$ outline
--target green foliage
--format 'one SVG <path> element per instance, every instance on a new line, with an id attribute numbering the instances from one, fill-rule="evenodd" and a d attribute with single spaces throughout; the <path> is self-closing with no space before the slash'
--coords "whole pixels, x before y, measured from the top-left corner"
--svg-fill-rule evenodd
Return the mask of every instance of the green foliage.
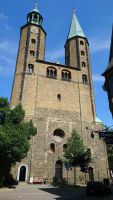
<path id="1" fill-rule="evenodd" d="M 7 113 L 7 115 L 5 123 L 11 123 L 17 125 L 15 124 L 20 124 L 23 120 L 25 115 L 25 111 L 23 110 L 21 105 L 19 103 L 19 105 L 14 108 L 15 109 L 9 110 L 11 111 Z"/>
<path id="2" fill-rule="evenodd" d="M 6 115 L 9 109 L 9 105 L 8 100 L 7 98 L 2 98 L 4 97 L 0 98 L 0 124 L 2 125 L 5 121 Z"/>
<path id="3" fill-rule="evenodd" d="M 2 174 L 6 174 L 6 168 L 9 170 L 12 165 L 19 161 L 26 156 L 30 146 L 29 141 L 29 139 L 37 133 L 37 129 L 34 126 L 32 121 L 26 123 L 22 120 L 24 120 L 25 113 L 21 105 L 19 105 L 12 109 L 10 109 L 8 101 L 6 98 L 0 98 L 0 173 L 2 170 Z"/>
<path id="4" fill-rule="evenodd" d="M 88 165 L 91 160 L 91 152 L 88 150 L 86 150 L 83 144 L 83 140 L 80 137 L 78 133 L 74 130 L 73 129 L 72 135 L 68 140 L 67 145 L 67 147 L 64 151 L 64 163 L 71 164 L 71 166 L 77 167 L 78 166 L 82 168 L 80 169 L 83 169 L 88 166 Z"/>

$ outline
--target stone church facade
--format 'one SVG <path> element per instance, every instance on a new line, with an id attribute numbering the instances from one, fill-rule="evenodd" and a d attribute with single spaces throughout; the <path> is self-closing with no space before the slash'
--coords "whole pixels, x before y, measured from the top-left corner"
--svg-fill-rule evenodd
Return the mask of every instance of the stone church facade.
<path id="1" fill-rule="evenodd" d="M 77 169 L 77 184 L 83 184 L 89 179 L 102 179 L 108 177 L 108 165 L 105 143 L 99 139 L 98 133 L 94 132 L 102 128 L 101 121 L 96 116 L 94 97 L 91 68 L 89 52 L 89 45 L 88 40 L 84 34 L 82 29 L 74 12 L 69 32 L 65 46 L 65 64 L 53 63 L 45 61 L 45 47 L 46 33 L 42 26 L 43 18 L 36 6 L 34 10 L 27 14 L 27 23 L 21 27 L 20 39 L 18 52 L 15 72 L 10 103 L 12 108 L 20 103 L 25 111 L 25 121 L 32 119 L 37 129 L 37 134 L 30 140 L 31 148 L 26 158 L 24 159 L 13 168 L 12 167 L 12 172 L 18 181 L 29 181 L 29 177 L 47 178 L 49 182 L 53 182 L 54 178 L 60 181 L 64 179 L 70 183 L 73 183 L 73 168 L 66 169 L 62 164 L 59 159 L 63 154 L 64 149 L 66 146 L 67 139 L 71 136 L 72 130 L 75 129 L 80 133 L 81 138 L 83 138 L 84 145 L 91 150 L 92 160 L 89 167 L 89 172 L 86 174 Z"/>

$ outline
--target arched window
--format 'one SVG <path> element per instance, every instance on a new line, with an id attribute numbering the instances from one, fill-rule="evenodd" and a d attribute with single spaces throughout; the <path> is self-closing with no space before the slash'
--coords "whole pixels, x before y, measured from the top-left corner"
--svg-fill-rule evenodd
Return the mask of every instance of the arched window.
<path id="1" fill-rule="evenodd" d="M 33 37 L 31 40 L 32 45 L 33 44 L 37 43 L 36 42 L 36 41 Z"/>
<path id="2" fill-rule="evenodd" d="M 71 72 L 67 70 L 62 70 L 62 80 L 66 80 L 70 81 L 71 79 Z"/>
<path id="3" fill-rule="evenodd" d="M 86 63 L 84 62 L 82 62 L 82 67 L 86 67 Z"/>
<path id="4" fill-rule="evenodd" d="M 30 54 L 31 56 L 35 56 L 35 52 L 32 50 L 31 49 Z"/>
<path id="5" fill-rule="evenodd" d="M 34 20 L 37 21 L 37 15 L 34 15 Z"/>
<path id="6" fill-rule="evenodd" d="M 57 96 L 57 100 L 60 101 L 61 101 L 61 94 L 58 94 Z"/>
<path id="7" fill-rule="evenodd" d="M 84 43 L 81 39 L 80 44 L 83 45 L 84 45 Z"/>
<path id="8" fill-rule="evenodd" d="M 32 74 L 34 71 L 34 65 L 32 64 L 28 64 L 28 73 Z"/>
<path id="9" fill-rule="evenodd" d="M 81 55 L 84 56 L 85 56 L 85 52 L 83 51 L 81 51 Z"/>
<path id="10" fill-rule="evenodd" d="M 56 79 L 57 75 L 57 71 L 56 68 L 52 67 L 48 67 L 47 70 L 47 77 L 50 78 Z"/>
<path id="11" fill-rule="evenodd" d="M 53 143 L 51 143 L 50 146 L 51 151 L 54 152 L 55 152 L 55 144 Z"/>
<path id="12" fill-rule="evenodd" d="M 88 83 L 87 76 L 88 75 L 83 74 L 82 76 L 82 80 L 83 84 L 87 84 Z"/>

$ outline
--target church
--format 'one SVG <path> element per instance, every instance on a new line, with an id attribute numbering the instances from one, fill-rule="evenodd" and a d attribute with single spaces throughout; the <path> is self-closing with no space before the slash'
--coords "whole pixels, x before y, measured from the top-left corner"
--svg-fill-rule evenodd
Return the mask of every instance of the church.
<path id="1" fill-rule="evenodd" d="M 43 18 L 36 5 L 32 11 L 28 13 L 26 24 L 21 27 L 19 45 L 16 66 L 13 84 L 10 104 L 12 108 L 20 103 L 25 111 L 25 120 L 28 121 L 32 119 L 34 124 L 37 128 L 37 133 L 30 141 L 31 147 L 26 158 L 17 163 L 12 169 L 12 172 L 15 178 L 19 181 L 23 181 L 28 182 L 30 178 L 40 178 L 45 179 L 46 177 L 51 184 L 53 182 L 54 178 L 59 181 L 64 180 L 71 184 L 74 182 L 73 168 L 66 169 L 62 164 L 59 158 L 63 155 L 67 140 L 71 135 L 73 129 L 77 130 L 83 140 L 84 144 L 91 152 L 92 161 L 90 164 L 88 172 L 84 173 L 77 169 L 77 184 L 85 184 L 86 180 L 100 180 L 109 176 L 108 171 L 108 163 L 105 143 L 100 139 L 97 132 L 102 128 L 102 121 L 96 117 L 92 76 L 88 38 L 85 35 L 76 16 L 75 11 L 73 11 L 72 21 L 68 33 L 67 29 L 67 39 L 64 45 L 65 51 L 65 64 L 56 63 L 50 62 L 45 60 L 45 55 L 46 33 L 43 27 Z"/>

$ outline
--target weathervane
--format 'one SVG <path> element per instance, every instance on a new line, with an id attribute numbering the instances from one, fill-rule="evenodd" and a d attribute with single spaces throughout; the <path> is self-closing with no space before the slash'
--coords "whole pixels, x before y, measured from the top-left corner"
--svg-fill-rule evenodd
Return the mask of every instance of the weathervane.
<path id="1" fill-rule="evenodd" d="M 73 9 L 73 14 L 75 14 L 75 9 Z"/>
<path id="2" fill-rule="evenodd" d="M 38 3 L 36 1 L 35 5 L 35 9 L 38 10 Z"/>

